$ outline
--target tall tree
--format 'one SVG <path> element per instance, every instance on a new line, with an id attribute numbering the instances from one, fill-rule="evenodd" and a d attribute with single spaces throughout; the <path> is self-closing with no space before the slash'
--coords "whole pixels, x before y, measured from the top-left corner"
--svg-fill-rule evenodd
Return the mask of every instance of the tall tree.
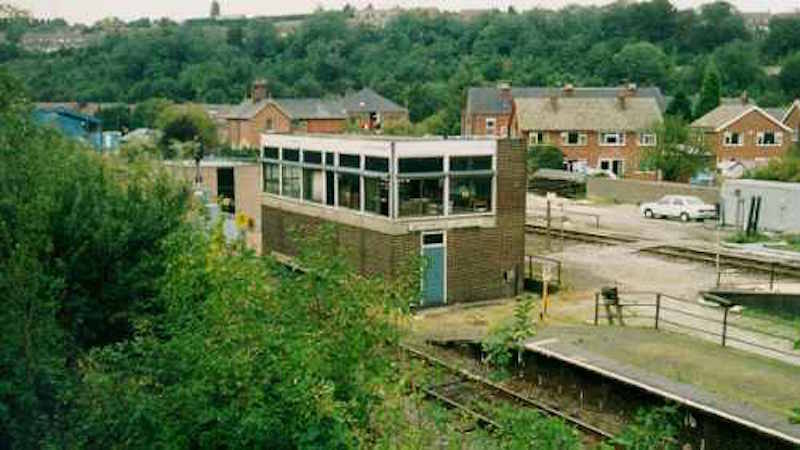
<path id="1" fill-rule="evenodd" d="M 701 117 L 715 108 L 720 105 L 721 99 L 721 76 L 716 66 L 713 62 L 709 62 L 706 68 L 699 98 L 694 111 L 694 117 L 697 118 Z"/>
<path id="2" fill-rule="evenodd" d="M 691 120 L 692 116 L 692 106 L 689 98 L 684 90 L 680 89 L 676 94 L 668 106 L 666 112 L 667 115 L 677 117 L 687 121 Z"/>
<path id="3" fill-rule="evenodd" d="M 780 83 L 787 97 L 791 99 L 796 98 L 800 98 L 800 52 L 797 52 L 786 60 L 782 68 L 779 78 Z"/>

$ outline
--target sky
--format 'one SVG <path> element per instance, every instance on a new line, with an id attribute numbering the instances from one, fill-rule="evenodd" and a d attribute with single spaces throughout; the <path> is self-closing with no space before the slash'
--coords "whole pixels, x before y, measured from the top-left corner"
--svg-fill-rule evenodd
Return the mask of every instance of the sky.
<path id="1" fill-rule="evenodd" d="M 194 17 L 204 17 L 209 15 L 211 0 L 29 0 L 4 0 L 13 5 L 29 10 L 38 18 L 64 18 L 70 22 L 91 23 L 106 17 L 115 16 L 127 21 L 144 17 L 155 18 L 168 17 L 174 20 L 181 20 Z M 454 10 L 480 8 L 499 8 L 504 9 L 512 4 L 518 11 L 535 7 L 559 8 L 569 4 L 585 5 L 610 3 L 608 0 L 406 0 L 220 0 L 223 15 L 279 15 L 311 12 L 320 7 L 327 9 L 339 9 L 348 3 L 361 9 L 370 3 L 376 8 L 391 8 L 398 5 L 409 7 L 435 7 L 445 10 Z M 742 11 L 765 11 L 778 12 L 793 11 L 800 8 L 799 0 L 728 0 Z M 678 8 L 696 7 L 708 0 L 672 0 Z"/>

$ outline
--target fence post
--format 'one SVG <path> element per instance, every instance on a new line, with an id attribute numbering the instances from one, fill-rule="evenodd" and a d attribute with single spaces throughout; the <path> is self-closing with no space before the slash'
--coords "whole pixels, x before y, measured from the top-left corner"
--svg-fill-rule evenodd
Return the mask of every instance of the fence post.
<path id="1" fill-rule="evenodd" d="M 656 296 L 656 301 L 655 322 L 655 329 L 658 330 L 659 328 L 660 306 L 661 306 L 661 293 L 657 293 Z"/>
<path id="2" fill-rule="evenodd" d="M 562 285 L 562 262 L 560 261 L 559 260 L 557 264 L 557 269 L 558 283 L 559 289 Z"/>
<path id="3" fill-rule="evenodd" d="M 729 308 L 728 306 L 724 306 L 723 326 L 722 335 L 722 346 L 725 347 L 726 345 L 727 323 L 728 314 Z"/>
<path id="4" fill-rule="evenodd" d="M 771 262 L 770 267 L 770 291 L 772 292 L 774 287 L 775 275 L 775 262 Z"/>
<path id="5" fill-rule="evenodd" d="M 594 325 L 597 326 L 598 325 L 599 313 L 599 296 L 600 294 L 596 292 L 595 295 L 595 302 L 594 321 Z"/>

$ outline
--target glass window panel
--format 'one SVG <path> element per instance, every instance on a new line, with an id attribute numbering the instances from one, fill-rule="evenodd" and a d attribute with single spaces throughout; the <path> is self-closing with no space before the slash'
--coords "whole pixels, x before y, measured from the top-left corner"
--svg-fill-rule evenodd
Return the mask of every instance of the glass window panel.
<path id="1" fill-rule="evenodd" d="M 433 233 L 431 234 L 427 234 L 423 235 L 423 245 L 432 245 L 443 244 L 444 240 L 444 236 L 443 233 Z"/>
<path id="2" fill-rule="evenodd" d="M 300 198 L 301 182 L 301 168 L 294 166 L 284 166 L 283 169 L 282 192 L 283 196 L 295 198 Z"/>
<path id="3" fill-rule="evenodd" d="M 350 174 L 338 174 L 338 194 L 339 206 L 360 211 L 360 178 L 358 175 Z"/>
<path id="4" fill-rule="evenodd" d="M 450 210 L 452 214 L 479 213 L 490 212 L 492 209 L 492 176 L 461 176 L 459 177 L 451 177 L 450 186 Z"/>
<path id="5" fill-rule="evenodd" d="M 444 178 L 428 178 L 426 179 L 402 179 L 398 180 L 399 200 L 399 217 L 430 216 L 443 215 L 443 194 Z"/>
<path id="6" fill-rule="evenodd" d="M 264 150 L 264 158 L 275 159 L 276 161 L 279 157 L 279 153 L 278 148 L 274 147 L 265 147 Z"/>
<path id="7" fill-rule="evenodd" d="M 288 149 L 284 148 L 282 153 L 283 159 L 283 160 L 290 161 L 299 161 L 299 150 L 297 149 Z"/>
<path id="8" fill-rule="evenodd" d="M 441 172 L 443 171 L 443 158 L 401 158 L 399 161 L 399 166 L 398 168 L 400 173 L 418 173 Z"/>
<path id="9" fill-rule="evenodd" d="M 325 171 L 326 185 L 326 204 L 331 206 L 335 206 L 335 173 L 331 171 Z"/>
<path id="10" fill-rule="evenodd" d="M 389 165 L 388 158 L 376 157 L 371 157 L 367 156 L 365 159 L 365 170 L 375 172 L 388 173 L 389 169 Z"/>
<path id="11" fill-rule="evenodd" d="M 365 210 L 372 213 L 389 217 L 389 180 L 385 179 L 364 177 L 365 201 Z"/>
<path id="12" fill-rule="evenodd" d="M 487 170 L 492 170 L 492 156 L 475 156 L 473 157 L 450 157 L 450 171 L 464 171 Z"/>
<path id="13" fill-rule="evenodd" d="M 316 164 L 322 164 L 322 156 L 321 152 L 317 151 L 303 151 L 303 160 L 305 163 Z"/>
<path id="14" fill-rule="evenodd" d="M 319 203 L 323 203 L 323 185 L 325 181 L 324 174 L 322 170 L 303 168 L 303 199 L 309 201 Z"/>
<path id="15" fill-rule="evenodd" d="M 263 163 L 263 188 L 264 192 L 275 194 L 279 194 L 279 165 L 275 163 Z"/>
<path id="16" fill-rule="evenodd" d="M 339 166 L 342 167 L 356 168 L 356 169 L 360 168 L 360 155 L 339 154 Z"/>
<path id="17" fill-rule="evenodd" d="M 325 160 L 327 165 L 332 166 L 334 165 L 334 153 L 328 152 L 326 152 L 325 156 Z"/>

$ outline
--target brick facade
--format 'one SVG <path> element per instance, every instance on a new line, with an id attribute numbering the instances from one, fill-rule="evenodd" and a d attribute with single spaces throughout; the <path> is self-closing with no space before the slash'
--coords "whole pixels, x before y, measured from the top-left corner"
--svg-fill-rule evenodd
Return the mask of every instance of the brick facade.
<path id="1" fill-rule="evenodd" d="M 524 147 L 520 141 L 498 141 L 497 164 L 496 226 L 488 228 L 473 227 L 448 229 L 446 238 L 447 270 L 447 303 L 475 301 L 513 296 L 522 291 L 524 268 L 526 188 L 526 165 Z M 421 254 L 421 233 L 413 230 L 400 234 L 390 234 L 359 227 L 337 223 L 335 230 L 335 244 L 339 246 L 347 259 L 361 274 L 390 276 L 410 257 Z M 313 233 L 315 228 L 328 220 L 262 205 L 262 239 L 265 252 L 275 251 L 287 255 L 296 255 L 297 249 L 289 229 L 302 230 L 299 235 Z"/>
<path id="2" fill-rule="evenodd" d="M 489 135 L 486 126 L 486 118 L 495 118 L 495 130 L 493 135 L 499 137 L 506 137 L 508 134 L 508 130 L 511 125 L 512 114 L 473 114 L 465 117 L 465 129 L 463 134 L 470 136 L 484 136 Z"/>
<path id="3" fill-rule="evenodd" d="M 227 123 L 228 129 L 228 141 L 233 147 L 240 148 L 258 148 L 262 132 L 269 131 L 285 133 L 291 131 L 291 122 L 288 116 L 273 104 L 267 104 L 264 108 L 259 111 L 255 116 L 249 119 L 228 119 Z"/>
<path id="4" fill-rule="evenodd" d="M 625 145 L 615 146 L 600 145 L 597 131 L 586 131 L 586 145 L 570 145 L 562 140 L 562 132 L 549 131 L 543 132 L 545 141 L 541 144 L 558 147 L 564 154 L 565 161 L 585 161 L 588 167 L 598 168 L 602 160 L 624 160 L 623 174 L 638 171 L 644 154 L 649 147 L 639 145 L 639 134 L 632 132 L 625 133 Z M 528 130 L 520 132 L 525 143 L 530 142 Z"/>
<path id="5" fill-rule="evenodd" d="M 715 155 L 717 162 L 730 160 L 764 162 L 770 158 L 783 156 L 791 146 L 792 137 L 790 132 L 780 127 L 765 115 L 757 110 L 753 110 L 720 131 L 704 131 L 704 140 L 710 151 Z M 765 130 L 783 133 L 782 145 L 763 146 L 757 145 L 757 134 Z M 725 132 L 739 133 L 742 138 L 742 144 L 736 146 L 724 145 Z"/>
<path id="6" fill-rule="evenodd" d="M 303 125 L 291 131 L 310 133 L 328 133 L 332 134 L 345 132 L 346 124 L 346 119 L 308 119 Z"/>
<path id="7" fill-rule="evenodd" d="M 789 115 L 784 120 L 784 124 L 793 130 L 793 137 L 789 140 L 795 143 L 800 139 L 800 103 L 795 102 L 791 108 Z"/>

